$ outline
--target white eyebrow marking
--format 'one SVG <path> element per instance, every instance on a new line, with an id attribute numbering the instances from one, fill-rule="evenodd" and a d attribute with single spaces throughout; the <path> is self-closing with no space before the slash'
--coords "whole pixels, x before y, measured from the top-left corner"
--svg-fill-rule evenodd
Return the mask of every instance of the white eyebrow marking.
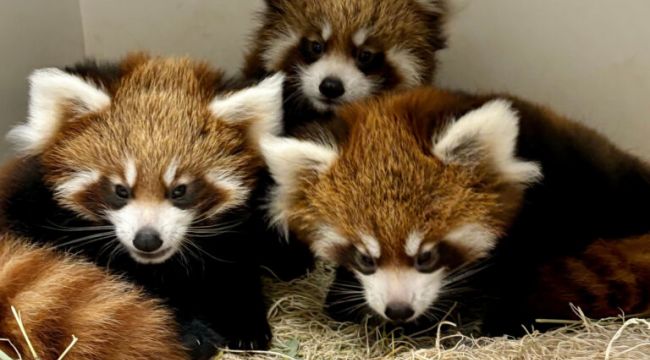
<path id="1" fill-rule="evenodd" d="M 407 88 L 422 84 L 422 79 L 423 67 L 420 60 L 410 51 L 397 46 L 390 49 L 385 53 L 389 61 L 399 72 L 403 79 L 403 83 L 402 87 Z"/>
<path id="2" fill-rule="evenodd" d="M 320 258 L 325 259 L 329 259 L 332 253 L 331 252 L 335 247 L 340 246 L 345 246 L 349 244 L 349 241 L 344 237 L 338 233 L 335 229 L 330 226 L 326 225 L 321 225 L 318 229 L 316 233 L 316 239 L 310 246 L 313 252 Z"/>
<path id="3" fill-rule="evenodd" d="M 455 229 L 446 235 L 445 240 L 452 244 L 453 244 L 467 248 L 471 251 L 473 256 L 478 257 L 486 255 L 496 244 L 497 240 L 497 234 L 485 226 L 477 223 L 468 223 Z"/>
<path id="4" fill-rule="evenodd" d="M 331 37 L 333 32 L 331 24 L 328 22 L 326 22 L 323 26 L 321 35 L 323 39 L 323 40 L 327 41 Z"/>
<path id="5" fill-rule="evenodd" d="M 360 28 L 353 36 L 352 38 L 353 42 L 356 46 L 360 46 L 364 44 L 366 41 L 369 33 L 369 29 L 364 27 L 365 28 Z"/>
<path id="6" fill-rule="evenodd" d="M 98 181 L 100 177 L 100 173 L 95 170 L 83 170 L 85 171 L 80 171 L 71 176 L 64 182 L 56 187 L 56 191 L 59 195 L 64 197 L 71 196 L 83 190 L 90 185 Z"/>
<path id="7" fill-rule="evenodd" d="M 133 158 L 129 158 L 126 160 L 125 167 L 125 176 L 127 183 L 129 187 L 133 187 L 136 181 L 137 175 L 137 169 L 136 164 Z"/>
<path id="8" fill-rule="evenodd" d="M 223 203 L 218 205 L 216 209 L 213 210 L 212 214 L 213 216 L 217 214 L 242 205 L 246 202 L 250 194 L 251 190 L 244 182 L 244 180 L 239 176 L 228 171 L 217 169 L 209 172 L 206 176 L 207 180 L 219 188 L 227 190 L 229 194 L 228 200 Z"/>
<path id="9" fill-rule="evenodd" d="M 408 256 L 413 257 L 417 255 L 420 249 L 420 245 L 423 239 L 423 235 L 421 231 L 416 230 L 411 232 L 408 236 L 406 240 L 405 247 L 405 252 Z"/>
<path id="10" fill-rule="evenodd" d="M 375 258 L 379 258 L 381 255 L 381 250 L 379 242 L 372 236 L 364 233 L 360 233 L 360 238 L 370 255 Z"/>
<path id="11" fill-rule="evenodd" d="M 168 166 L 163 176 L 163 179 L 166 185 L 169 187 L 175 179 L 178 166 L 178 162 L 177 159 L 173 159 Z"/>

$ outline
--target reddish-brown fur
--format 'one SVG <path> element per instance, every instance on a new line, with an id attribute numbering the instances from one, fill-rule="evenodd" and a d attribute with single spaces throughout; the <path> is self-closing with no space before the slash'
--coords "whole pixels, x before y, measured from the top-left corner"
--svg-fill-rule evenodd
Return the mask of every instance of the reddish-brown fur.
<path id="1" fill-rule="evenodd" d="M 434 14 L 427 11 L 414 0 L 350 0 L 346 1 L 332 0 L 317 1 L 307 0 L 268 0 L 269 6 L 261 15 L 262 24 L 253 37 L 251 50 L 248 54 L 243 74 L 250 79 L 269 72 L 283 71 L 290 73 L 295 71 L 294 66 L 300 63 L 297 48 L 293 48 L 282 56 L 284 60 L 275 65 L 264 64 L 263 55 L 271 43 L 291 30 L 299 37 L 319 38 L 325 22 L 329 23 L 334 33 L 328 44 L 332 52 L 352 57 L 355 49 L 351 39 L 358 30 L 364 28 L 371 29 L 367 46 L 375 52 L 387 51 L 394 46 L 411 51 L 422 67 L 422 83 L 428 83 L 432 80 L 436 65 L 435 52 L 445 47 L 445 37 L 442 27 L 445 21 L 446 5 L 443 1 L 434 2 L 438 10 Z M 395 85 L 400 84 L 400 79 L 393 79 Z"/>
<path id="2" fill-rule="evenodd" d="M 20 312 L 29 339 L 42 360 L 57 359 L 72 340 L 72 335 L 80 339 L 65 358 L 69 360 L 110 359 L 186 359 L 187 355 L 181 347 L 173 316 L 160 302 L 149 297 L 139 288 L 108 274 L 91 264 L 56 253 L 49 249 L 27 245 L 23 240 L 4 234 L 0 239 L 0 338 L 7 338 L 18 350 L 24 359 L 32 357 L 9 307 L 15 306 Z M 0 341 L 0 349 L 11 356 L 17 356 L 7 343 Z"/>
<path id="3" fill-rule="evenodd" d="M 480 223 L 502 236 L 507 234 L 525 206 L 523 186 L 506 181 L 497 170 L 486 164 L 471 166 L 444 163 L 431 153 L 433 139 L 446 128 L 451 119 L 457 118 L 495 98 L 508 98 L 520 118 L 520 137 L 524 137 L 517 150 L 536 157 L 525 160 L 539 161 L 543 170 L 549 170 L 547 186 L 558 187 L 557 192 L 542 190 L 565 203 L 541 203 L 542 218 L 524 220 L 549 231 L 551 237 L 536 240 L 533 233 L 515 243 L 519 258 L 509 260 L 518 265 L 526 264 L 526 258 L 535 259 L 530 265 L 540 264 L 529 278 L 519 279 L 515 269 L 510 269 L 503 283 L 507 290 L 526 299 L 515 300 L 527 316 L 552 317 L 572 317 L 569 301 L 582 307 L 590 317 L 614 316 L 620 312 L 637 313 L 650 311 L 650 237 L 639 199 L 645 199 L 650 189 L 650 171 L 642 161 L 620 150 L 595 131 L 555 114 L 549 110 L 509 96 L 476 96 L 425 88 L 345 106 L 339 113 L 336 140 L 330 140 L 338 155 L 333 164 L 324 171 L 304 170 L 298 177 L 298 186 L 292 190 L 287 219 L 290 228 L 309 244 L 320 241 L 319 226 L 331 226 L 347 240 L 363 248 L 358 231 L 373 234 L 383 249 L 377 266 L 410 266 L 411 260 L 404 256 L 405 239 L 415 227 L 424 233 L 424 242 L 444 242 L 442 237 L 454 227 L 464 223 Z M 511 278 L 531 284 L 529 295 L 507 285 Z M 631 234 L 605 239 L 588 234 L 599 231 L 604 234 Z M 561 186 L 562 181 L 572 184 L 576 176 L 590 184 Z M 334 256 L 343 260 L 350 248 L 342 246 Z M 469 261 L 465 249 L 457 248 L 451 253 Z M 567 221 L 578 228 L 568 229 L 552 221 Z M 572 193 L 579 199 L 588 199 L 596 204 L 576 204 Z M 592 219 L 606 211 L 609 215 L 599 223 Z M 564 231 L 579 235 L 581 239 L 566 239 Z M 596 208 L 611 201 L 616 210 Z M 575 171 L 563 180 L 561 171 Z M 581 194 L 584 189 L 602 193 Z M 564 209 L 575 209 L 564 215 Z M 563 219 L 553 218 L 558 212 Z M 552 161 L 563 164 L 554 167 Z"/>

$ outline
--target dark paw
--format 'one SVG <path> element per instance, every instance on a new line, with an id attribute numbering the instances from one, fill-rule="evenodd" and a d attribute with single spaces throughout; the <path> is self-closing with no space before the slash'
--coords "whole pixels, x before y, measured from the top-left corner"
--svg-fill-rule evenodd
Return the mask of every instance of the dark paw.
<path id="1" fill-rule="evenodd" d="M 229 336 L 228 345 L 229 349 L 246 350 L 268 350 L 272 336 L 271 330 L 268 324 L 264 323 L 265 324 L 257 324 L 246 329 L 242 329 L 242 331 L 237 334 L 233 334 Z"/>
<path id="2" fill-rule="evenodd" d="M 215 356 L 219 347 L 223 347 L 227 344 L 225 338 L 221 336 L 200 320 L 195 319 L 183 324 L 182 325 L 182 342 L 185 348 L 188 349 L 191 359 L 198 360 L 208 360 L 214 356 Z"/>

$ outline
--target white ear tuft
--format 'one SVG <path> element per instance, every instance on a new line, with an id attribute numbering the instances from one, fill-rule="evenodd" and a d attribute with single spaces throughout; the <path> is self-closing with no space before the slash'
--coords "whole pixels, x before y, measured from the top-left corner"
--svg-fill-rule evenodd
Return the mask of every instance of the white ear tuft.
<path id="1" fill-rule="evenodd" d="M 519 131 L 519 119 L 517 113 L 512 109 L 509 101 L 499 99 L 488 102 L 481 107 L 469 112 L 449 126 L 438 138 L 434 139 L 433 152 L 438 158 L 448 163 L 455 163 L 467 165 L 478 165 L 487 161 L 508 181 L 520 183 L 529 183 L 539 180 L 542 176 L 539 164 L 519 159 L 515 157 L 516 143 Z"/>
<path id="2" fill-rule="evenodd" d="M 259 139 L 265 135 L 279 135 L 282 130 L 283 110 L 283 85 L 285 76 L 281 73 L 277 73 L 256 85 L 222 97 L 218 97 L 213 100 L 210 105 L 210 109 L 214 115 L 229 123 L 240 123 L 250 121 L 254 121 L 251 125 L 251 134 L 255 139 Z"/>
<path id="3" fill-rule="evenodd" d="M 326 171 L 338 157 L 336 150 L 332 147 L 326 145 L 290 138 L 281 138 L 273 136 L 265 136 L 260 142 L 261 151 L 271 174 L 277 185 L 270 198 L 270 213 L 273 223 L 280 225 L 286 230 L 287 213 L 292 205 L 291 196 L 298 187 L 298 182 L 303 172 L 308 171 L 319 173 Z"/>
<path id="4" fill-rule="evenodd" d="M 29 113 L 27 123 L 16 126 L 8 133 L 8 138 L 15 143 L 18 151 L 33 154 L 39 154 L 56 133 L 64 120 L 63 113 L 66 106 L 71 106 L 73 111 L 78 114 L 82 114 L 101 110 L 103 108 L 109 106 L 111 101 L 109 95 L 94 85 L 79 77 L 55 68 L 47 68 L 34 71 L 29 78 L 30 90 Z"/>

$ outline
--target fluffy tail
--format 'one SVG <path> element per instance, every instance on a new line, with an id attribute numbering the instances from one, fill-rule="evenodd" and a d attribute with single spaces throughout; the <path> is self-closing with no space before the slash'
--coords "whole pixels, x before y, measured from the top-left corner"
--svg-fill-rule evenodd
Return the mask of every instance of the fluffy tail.
<path id="1" fill-rule="evenodd" d="M 0 337 L 9 340 L 16 350 L 6 342 L 0 342 L 0 350 L 17 359 L 16 349 L 25 359 L 33 357 L 11 309 L 12 305 L 20 311 L 23 324 L 32 346 L 40 360 L 55 360 L 66 350 L 74 335 L 79 339 L 66 355 L 64 360 L 99 359 L 187 359 L 187 354 L 181 346 L 173 316 L 159 301 L 149 298 L 137 287 L 108 274 L 91 264 L 58 254 L 50 249 L 33 247 L 20 240 L 8 235 L 1 235 L 0 240 Z"/>

